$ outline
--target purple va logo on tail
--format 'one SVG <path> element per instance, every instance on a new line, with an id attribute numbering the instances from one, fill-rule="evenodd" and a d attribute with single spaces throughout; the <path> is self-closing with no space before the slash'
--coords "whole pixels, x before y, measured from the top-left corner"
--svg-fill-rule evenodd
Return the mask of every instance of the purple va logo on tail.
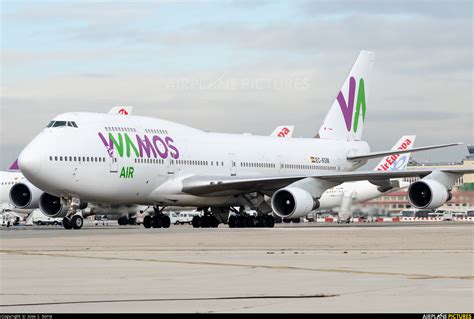
<path id="1" fill-rule="evenodd" d="M 365 92 L 364 81 L 362 78 L 359 80 L 359 84 L 355 115 L 354 112 L 354 101 L 356 86 L 356 82 L 355 78 L 351 76 L 349 80 L 349 92 L 347 102 L 341 90 L 338 95 L 337 99 L 345 121 L 347 131 L 351 131 L 352 125 L 354 132 L 357 132 L 359 119 L 360 110 L 362 109 L 362 120 L 365 121 L 366 107 Z"/>

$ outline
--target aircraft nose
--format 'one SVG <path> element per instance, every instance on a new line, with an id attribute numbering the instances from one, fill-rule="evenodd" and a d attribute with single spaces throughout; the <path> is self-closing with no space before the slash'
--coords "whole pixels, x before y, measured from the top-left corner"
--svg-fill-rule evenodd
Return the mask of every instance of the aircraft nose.
<path id="1" fill-rule="evenodd" d="M 21 153 L 18 159 L 18 164 L 21 171 L 27 178 L 39 172 L 41 168 L 42 161 L 41 160 L 41 153 L 35 149 L 34 145 L 28 145 Z"/>

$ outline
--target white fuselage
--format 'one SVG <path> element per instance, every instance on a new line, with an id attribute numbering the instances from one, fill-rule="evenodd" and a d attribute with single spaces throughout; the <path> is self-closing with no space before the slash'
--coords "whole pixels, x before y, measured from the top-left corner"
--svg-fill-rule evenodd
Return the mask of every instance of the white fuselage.
<path id="1" fill-rule="evenodd" d="M 364 161 L 357 163 L 346 161 L 347 154 L 365 153 L 369 151 L 367 143 L 360 141 L 340 141 L 310 138 L 285 139 L 274 137 L 206 132 L 168 121 L 146 117 L 132 116 L 122 116 L 94 113 L 66 113 L 56 117 L 54 121 L 74 121 L 78 127 L 68 126 L 45 128 L 25 149 L 20 156 L 20 169 L 33 184 L 49 193 L 64 197 L 70 196 L 93 202 L 108 203 L 160 204 L 178 206 L 197 206 L 206 205 L 227 206 L 236 204 L 235 196 L 209 197 L 194 196 L 181 192 L 181 179 L 195 175 L 252 177 L 265 176 L 307 176 L 324 173 L 353 170 L 363 165 Z M 28 170 L 24 170 L 21 163 L 27 163 Z M 113 148 L 113 142 L 110 136 L 117 141 Z"/>
<path id="2" fill-rule="evenodd" d="M 342 205 L 344 196 L 350 196 L 350 205 L 361 203 L 378 197 L 393 191 L 400 189 L 400 188 L 394 188 L 382 193 L 378 186 L 366 181 L 357 181 L 355 182 L 347 182 L 327 190 L 323 194 L 320 199 L 320 206 L 317 210 L 322 210 L 339 207 Z M 401 187 L 408 187 L 409 183 L 400 181 Z"/>

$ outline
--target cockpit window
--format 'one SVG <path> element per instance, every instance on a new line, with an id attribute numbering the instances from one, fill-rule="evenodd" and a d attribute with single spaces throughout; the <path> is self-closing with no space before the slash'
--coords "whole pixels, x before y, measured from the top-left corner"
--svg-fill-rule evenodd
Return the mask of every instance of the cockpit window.
<path id="1" fill-rule="evenodd" d="M 55 121 L 53 125 L 53 127 L 62 127 L 66 126 L 66 121 Z"/>
<path id="2" fill-rule="evenodd" d="M 51 121 L 47 126 L 48 128 L 53 127 L 71 127 L 78 128 L 76 122 L 72 121 Z"/>

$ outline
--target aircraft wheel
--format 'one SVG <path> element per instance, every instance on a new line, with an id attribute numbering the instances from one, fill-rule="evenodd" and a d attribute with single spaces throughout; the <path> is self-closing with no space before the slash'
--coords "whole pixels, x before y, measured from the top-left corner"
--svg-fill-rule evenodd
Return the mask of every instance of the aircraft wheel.
<path id="1" fill-rule="evenodd" d="M 67 229 L 72 229 L 72 226 L 70 221 L 69 218 L 65 217 L 64 216 L 62 223 L 64 228 Z"/>
<path id="2" fill-rule="evenodd" d="M 200 226 L 200 218 L 201 220 L 200 216 L 194 216 L 192 220 L 192 224 L 193 228 L 199 228 Z"/>
<path id="3" fill-rule="evenodd" d="M 236 221 L 236 226 L 239 228 L 244 228 L 246 226 L 245 223 L 245 217 L 241 215 L 239 217 L 238 215 Z"/>
<path id="4" fill-rule="evenodd" d="M 228 222 L 229 228 L 235 228 L 236 226 L 236 217 L 235 215 L 231 215 L 229 218 Z"/>
<path id="5" fill-rule="evenodd" d="M 201 229 L 202 228 L 209 228 L 210 226 L 210 220 L 209 216 L 202 216 L 200 222 Z"/>
<path id="6" fill-rule="evenodd" d="M 219 223 L 218 219 L 214 216 L 211 216 L 210 219 L 210 227 L 213 228 L 217 228 L 219 224 Z"/>
<path id="7" fill-rule="evenodd" d="M 265 218 L 265 226 L 269 228 L 273 228 L 275 224 L 275 220 L 273 216 L 271 215 L 267 215 Z"/>
<path id="8" fill-rule="evenodd" d="M 83 225 L 83 218 L 79 215 L 74 215 L 71 219 L 71 224 L 74 229 L 81 229 Z"/>
<path id="9" fill-rule="evenodd" d="M 127 217 L 121 216 L 123 217 L 118 218 L 117 222 L 118 222 L 119 225 L 127 225 L 128 221 Z"/>
<path id="10" fill-rule="evenodd" d="M 161 215 L 155 215 L 154 217 L 153 215 L 152 222 L 152 227 L 156 228 L 160 228 L 163 227 L 163 219 Z"/>
<path id="11" fill-rule="evenodd" d="M 256 216 L 249 216 L 247 222 L 248 227 L 252 227 L 252 228 L 256 227 L 257 221 L 255 217 Z"/>
<path id="12" fill-rule="evenodd" d="M 143 220 L 143 224 L 145 228 L 151 228 L 152 224 L 152 217 L 150 215 L 146 215 Z"/>
<path id="13" fill-rule="evenodd" d="M 170 218 L 169 216 L 165 215 L 164 215 L 162 219 L 163 220 L 162 223 L 162 227 L 165 228 L 169 228 L 171 223 Z"/>
<path id="14" fill-rule="evenodd" d="M 265 216 L 263 215 L 259 215 L 257 218 L 257 227 L 262 228 L 260 227 L 265 227 L 266 223 L 265 220 Z"/>

